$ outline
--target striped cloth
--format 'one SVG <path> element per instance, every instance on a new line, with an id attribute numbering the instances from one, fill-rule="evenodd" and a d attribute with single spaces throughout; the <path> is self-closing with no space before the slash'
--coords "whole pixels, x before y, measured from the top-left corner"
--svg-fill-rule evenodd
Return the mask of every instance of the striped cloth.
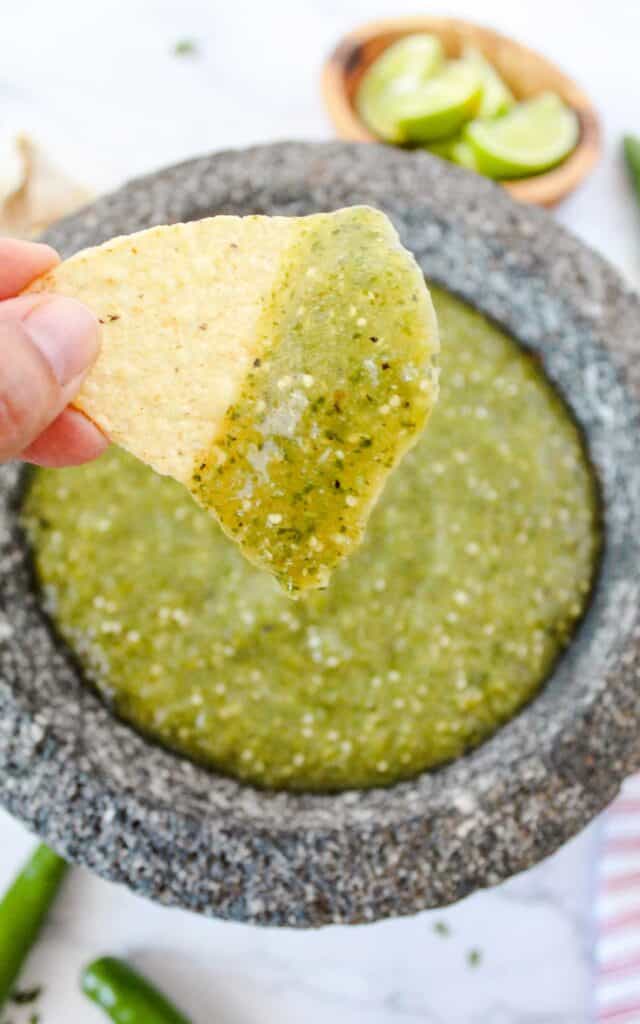
<path id="1" fill-rule="evenodd" d="M 598 873 L 596 916 L 596 991 L 595 1021 L 599 1024 L 640 1024 L 640 773 L 626 780 L 619 796 L 603 816 Z"/>

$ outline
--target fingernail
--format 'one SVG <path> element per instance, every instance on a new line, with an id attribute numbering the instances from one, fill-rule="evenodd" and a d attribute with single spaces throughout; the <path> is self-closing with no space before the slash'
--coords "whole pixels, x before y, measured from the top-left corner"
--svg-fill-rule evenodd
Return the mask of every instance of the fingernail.
<path id="1" fill-rule="evenodd" d="M 95 316 L 79 302 L 71 298 L 54 296 L 44 300 L 24 318 L 23 323 L 33 341 L 40 350 L 51 367 L 60 385 L 65 386 L 85 372 L 95 360 L 99 346 L 99 327 Z"/>

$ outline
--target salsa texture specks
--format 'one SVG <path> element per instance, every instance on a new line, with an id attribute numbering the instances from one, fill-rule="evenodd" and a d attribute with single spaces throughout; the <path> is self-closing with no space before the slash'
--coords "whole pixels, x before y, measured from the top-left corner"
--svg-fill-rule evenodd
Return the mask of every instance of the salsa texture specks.
<path id="1" fill-rule="evenodd" d="M 578 430 L 536 363 L 499 329 L 446 293 L 432 288 L 442 336 L 442 394 L 426 432 L 390 478 L 370 520 L 363 543 L 333 574 L 328 588 L 291 601 L 270 574 L 251 566 L 182 487 L 115 449 L 96 462 L 76 469 L 36 472 L 23 510 L 43 591 L 58 628 L 78 654 L 86 672 L 121 716 L 174 750 L 247 782 L 283 789 L 330 790 L 388 784 L 447 761 L 482 741 L 535 694 L 570 638 L 588 600 L 600 546 L 598 492 Z"/>
<path id="2" fill-rule="evenodd" d="M 199 503 L 214 510 L 225 532 L 238 542 L 247 559 L 270 570 L 289 592 L 327 586 L 331 571 L 361 541 L 370 512 L 390 471 L 421 434 L 437 396 L 437 371 L 433 361 L 439 340 L 432 304 L 417 265 L 399 243 L 387 218 L 369 207 L 358 207 L 301 220 L 271 298 L 265 307 L 258 332 L 262 340 L 240 395 L 229 410 L 219 438 L 195 465 L 191 488 Z"/>

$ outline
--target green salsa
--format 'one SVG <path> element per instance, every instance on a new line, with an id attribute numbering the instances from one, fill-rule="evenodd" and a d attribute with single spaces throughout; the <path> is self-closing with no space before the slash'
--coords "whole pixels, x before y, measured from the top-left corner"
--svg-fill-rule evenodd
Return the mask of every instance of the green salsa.
<path id="1" fill-rule="evenodd" d="M 435 316 L 420 270 L 411 256 L 403 249 L 388 219 L 376 209 L 355 207 L 299 220 L 271 297 L 259 317 L 257 356 L 238 397 L 228 411 L 218 439 L 197 462 L 189 488 L 202 506 L 213 509 L 224 531 L 239 543 L 244 555 L 256 565 L 269 569 L 289 592 L 327 586 L 331 570 L 362 540 L 370 510 L 390 471 L 421 434 L 437 395 L 437 373 L 432 360 L 439 344 Z"/>
<path id="2" fill-rule="evenodd" d="M 442 338 L 442 393 L 428 430 L 391 476 L 371 517 L 363 544 L 332 576 L 330 586 L 292 603 L 270 574 L 252 567 L 180 485 L 158 475 L 117 449 L 84 468 L 36 472 L 22 512 L 49 609 L 92 680 L 121 716 L 178 752 L 247 781 L 276 788 L 323 790 L 388 784 L 455 757 L 487 737 L 534 695 L 569 639 L 588 599 L 599 549 L 598 492 L 575 424 L 532 358 L 484 318 L 444 292 L 433 289 Z"/>

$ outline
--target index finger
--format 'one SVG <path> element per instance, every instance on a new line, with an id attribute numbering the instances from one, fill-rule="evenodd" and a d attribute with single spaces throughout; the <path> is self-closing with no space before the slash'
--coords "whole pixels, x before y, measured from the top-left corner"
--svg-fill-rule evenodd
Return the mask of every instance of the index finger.
<path id="1" fill-rule="evenodd" d="M 55 250 L 46 244 L 31 242 L 10 238 L 0 238 L 0 301 L 16 295 L 36 278 L 54 266 L 59 262 L 59 257 Z"/>

